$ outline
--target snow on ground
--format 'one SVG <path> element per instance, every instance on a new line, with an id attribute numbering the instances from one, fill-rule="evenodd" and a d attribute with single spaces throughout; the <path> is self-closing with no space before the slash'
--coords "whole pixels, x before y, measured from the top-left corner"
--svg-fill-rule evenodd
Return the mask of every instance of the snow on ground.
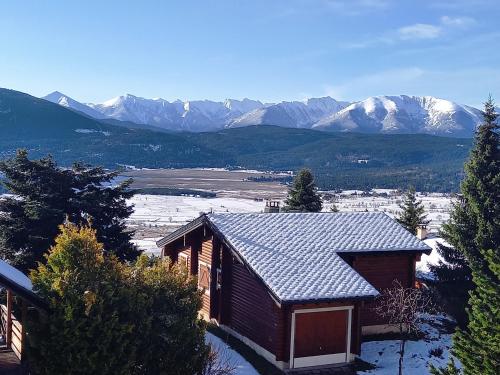
<path id="1" fill-rule="evenodd" d="M 451 246 L 442 238 L 435 235 L 431 235 L 423 241 L 423 242 L 433 249 L 430 255 L 422 254 L 421 261 L 417 263 L 416 271 L 418 275 L 423 276 L 427 278 L 433 278 L 433 276 L 430 272 L 429 265 L 436 265 L 444 259 L 439 255 L 438 250 L 438 246 L 441 244 L 447 246 Z"/>
<path id="2" fill-rule="evenodd" d="M 423 375 L 430 374 L 428 369 L 430 362 L 437 367 L 443 367 L 448 363 L 449 357 L 449 350 L 452 344 L 452 334 L 447 333 L 442 323 L 448 319 L 443 316 L 429 316 L 426 322 L 421 325 L 421 329 L 425 334 L 425 338 L 417 341 L 407 341 L 405 349 L 404 366 L 404 375 Z M 399 340 L 384 340 L 382 341 L 371 341 L 362 343 L 361 352 L 361 359 L 378 367 L 374 369 L 365 371 L 358 371 L 358 374 L 392 375 L 397 374 L 398 370 L 399 352 Z M 430 351 L 442 349 L 442 354 L 439 356 L 432 355 Z"/>
<path id="3" fill-rule="evenodd" d="M 262 212 L 264 207 L 264 202 L 249 199 L 227 198 L 206 198 L 186 196 L 143 195 L 135 195 L 128 203 L 134 205 L 134 212 L 128 220 L 128 225 L 133 225 L 138 223 L 156 225 L 164 225 L 178 227 L 185 224 L 199 216 L 203 213 L 216 212 Z"/>
<path id="4" fill-rule="evenodd" d="M 156 241 L 160 239 L 167 234 L 195 219 L 203 213 L 216 212 L 262 212 L 264 207 L 264 202 L 251 199 L 226 198 L 205 198 L 189 196 L 142 195 L 138 194 L 127 202 L 134 205 L 134 212 L 127 221 L 127 226 L 132 229 L 136 230 L 137 233 L 133 241 L 139 248 L 147 253 L 159 255 L 160 249 L 157 248 Z"/>
<path id="5" fill-rule="evenodd" d="M 240 354 L 235 351 L 220 339 L 212 334 L 207 332 L 206 335 L 206 342 L 210 343 L 219 353 L 223 361 L 227 359 L 230 365 L 236 367 L 235 375 L 259 375 L 259 373 L 253 368 L 251 364 L 244 359 Z"/>
<path id="6" fill-rule="evenodd" d="M 262 212 L 265 204 L 262 200 L 228 197 L 205 198 L 192 196 L 139 195 L 130 198 L 129 203 L 134 205 L 134 213 L 127 221 L 127 225 L 138 232 L 133 241 L 142 249 L 148 253 L 159 254 L 159 250 L 154 243 L 162 237 L 194 219 L 202 213 L 215 212 Z M 339 194 L 335 194 L 332 202 L 324 201 L 324 211 L 330 211 L 333 201 L 340 211 L 373 211 L 384 212 L 394 218 L 400 210 L 399 205 L 403 198 L 393 190 L 387 189 L 374 189 L 375 196 L 362 196 L 363 191 L 346 190 Z M 429 229 L 435 235 L 444 221 L 448 220 L 451 207 L 451 197 L 445 194 L 431 193 L 426 194 L 418 193 L 418 199 L 422 201 L 430 220 Z M 431 256 L 423 255 L 422 261 L 417 264 L 417 270 L 421 273 L 428 273 L 428 263 L 436 263 L 439 258 L 437 252 L 435 244 L 428 243 L 433 249 Z"/>

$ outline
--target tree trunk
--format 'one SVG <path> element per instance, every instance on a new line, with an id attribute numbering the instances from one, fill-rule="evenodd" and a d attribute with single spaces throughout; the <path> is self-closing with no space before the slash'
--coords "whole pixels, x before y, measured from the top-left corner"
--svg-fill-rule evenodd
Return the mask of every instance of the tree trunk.
<path id="1" fill-rule="evenodd" d="M 406 338 L 402 335 L 404 335 L 404 330 L 402 324 L 400 324 L 400 336 L 401 338 L 400 343 L 400 347 L 399 370 L 399 375 L 403 375 L 403 363 L 405 347 Z"/>
<path id="2" fill-rule="evenodd" d="M 400 341 L 400 350 L 399 367 L 399 375 L 402 375 L 403 373 L 403 363 L 405 347 L 406 339 Z"/>

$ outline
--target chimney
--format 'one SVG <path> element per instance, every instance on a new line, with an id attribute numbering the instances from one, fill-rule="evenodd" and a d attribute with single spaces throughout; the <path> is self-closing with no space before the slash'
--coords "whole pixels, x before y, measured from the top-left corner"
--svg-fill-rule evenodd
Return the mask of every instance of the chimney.
<path id="1" fill-rule="evenodd" d="M 267 213 L 279 213 L 280 211 L 280 201 L 276 200 L 266 200 L 264 212 Z"/>
<path id="2" fill-rule="evenodd" d="M 423 240 L 423 239 L 427 238 L 428 233 L 426 224 L 419 224 L 417 227 L 417 233 L 416 235 L 418 239 Z"/>

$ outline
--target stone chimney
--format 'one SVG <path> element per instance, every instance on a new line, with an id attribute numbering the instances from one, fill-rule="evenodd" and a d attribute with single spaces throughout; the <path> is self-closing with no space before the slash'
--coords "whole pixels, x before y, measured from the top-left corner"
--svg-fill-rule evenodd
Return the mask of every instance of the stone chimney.
<path id="1" fill-rule="evenodd" d="M 417 227 L 417 233 L 416 235 L 418 239 L 423 240 L 423 239 L 427 238 L 428 233 L 426 224 L 419 224 Z"/>
<path id="2" fill-rule="evenodd" d="M 267 200 L 266 199 L 264 212 L 267 213 L 279 213 L 280 211 L 280 201 L 276 200 L 269 200 L 271 199 Z"/>

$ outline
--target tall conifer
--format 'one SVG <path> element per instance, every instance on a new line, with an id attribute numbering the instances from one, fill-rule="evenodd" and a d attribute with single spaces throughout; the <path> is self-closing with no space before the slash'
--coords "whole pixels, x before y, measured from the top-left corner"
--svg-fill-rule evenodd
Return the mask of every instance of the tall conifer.
<path id="1" fill-rule="evenodd" d="M 404 227 L 409 231 L 415 235 L 416 235 L 418 225 L 422 224 L 426 224 L 429 222 L 426 219 L 425 209 L 421 201 L 417 200 L 415 188 L 411 185 L 407 191 L 406 191 L 403 202 L 400 206 L 401 210 L 402 210 L 396 220 Z"/>
<path id="2" fill-rule="evenodd" d="M 464 374 L 491 375 L 500 373 L 500 138 L 498 132 L 497 117 L 491 97 L 485 104 L 484 122 L 476 132 L 475 143 L 469 159 L 465 166 L 465 178 L 461 185 L 462 199 L 459 207 L 470 222 L 466 226 L 452 221 L 456 236 L 452 238 L 455 251 L 461 252 L 471 271 L 473 284 L 467 311 L 469 322 L 465 330 L 459 329 L 454 338 L 452 352 L 461 362 Z M 440 371 L 433 369 L 434 373 L 449 374 L 452 366 Z"/>
<path id="3" fill-rule="evenodd" d="M 294 179 L 292 186 L 289 191 L 288 197 L 285 202 L 284 211 L 311 212 L 319 212 L 322 208 L 322 203 L 321 198 L 317 192 L 317 189 L 315 184 L 313 175 L 309 169 L 301 169 Z"/>

